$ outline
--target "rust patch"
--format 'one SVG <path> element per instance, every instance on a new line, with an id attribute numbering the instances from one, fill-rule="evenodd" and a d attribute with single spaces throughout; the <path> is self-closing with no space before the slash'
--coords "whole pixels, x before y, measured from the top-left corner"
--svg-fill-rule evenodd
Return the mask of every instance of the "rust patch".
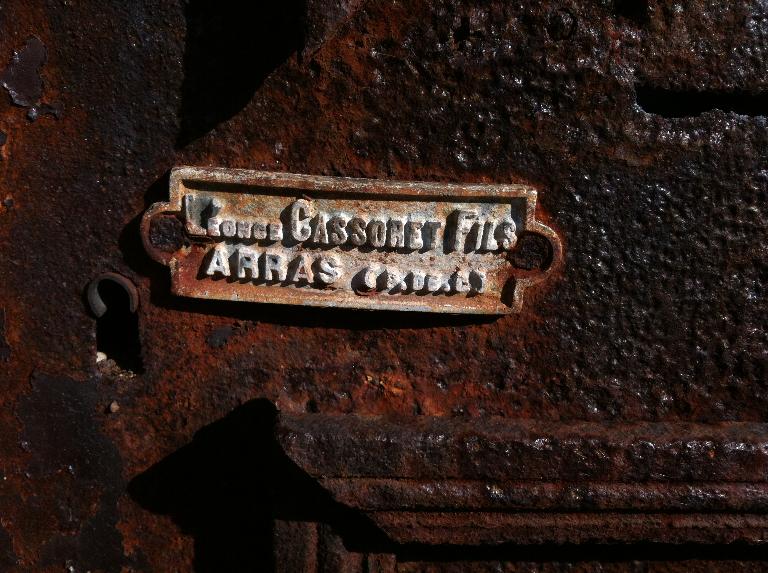
<path id="1" fill-rule="evenodd" d="M 39 38 L 33 36 L 28 39 L 24 48 L 14 54 L 10 63 L 0 75 L 0 83 L 8 92 L 14 104 L 28 108 L 27 119 L 34 121 L 42 116 L 48 115 L 57 119 L 61 117 L 63 106 L 59 103 L 48 103 L 42 101 L 44 84 L 41 72 L 48 56 L 45 46 Z M 4 133 L 0 145 L 5 144 L 5 135 Z"/>

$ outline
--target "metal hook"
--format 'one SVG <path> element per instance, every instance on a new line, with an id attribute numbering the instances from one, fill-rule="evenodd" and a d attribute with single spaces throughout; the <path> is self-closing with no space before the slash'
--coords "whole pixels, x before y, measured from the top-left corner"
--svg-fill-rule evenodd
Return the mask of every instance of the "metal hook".
<path id="1" fill-rule="evenodd" d="M 102 317 L 107 311 L 107 307 L 100 294 L 98 288 L 101 282 L 107 280 L 111 281 L 117 284 L 127 293 L 129 300 L 129 309 L 131 313 L 135 313 L 138 307 L 139 301 L 139 294 L 134 284 L 127 278 L 119 274 L 111 272 L 105 272 L 94 278 L 89 284 L 86 291 L 86 298 L 91 312 L 98 318 Z"/>

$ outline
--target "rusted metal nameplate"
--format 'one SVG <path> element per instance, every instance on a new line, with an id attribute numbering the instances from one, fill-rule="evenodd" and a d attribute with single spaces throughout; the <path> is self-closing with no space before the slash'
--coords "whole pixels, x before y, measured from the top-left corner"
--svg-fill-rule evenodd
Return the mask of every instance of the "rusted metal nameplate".
<path id="1" fill-rule="evenodd" d="M 247 171 L 182 167 L 172 171 L 169 203 L 155 203 L 144 215 L 141 232 L 149 255 L 171 268 L 173 293 L 186 297 L 315 306 L 453 313 L 503 314 L 519 310 L 524 290 L 549 274 L 562 258 L 560 242 L 553 230 L 535 219 L 537 191 L 523 185 L 478 185 L 396 182 Z M 152 218 L 163 213 L 178 213 L 189 241 L 172 253 L 161 250 L 149 239 Z M 516 248 L 526 234 L 540 235 L 548 244 L 545 264 L 534 270 L 516 269 L 511 263 Z"/>

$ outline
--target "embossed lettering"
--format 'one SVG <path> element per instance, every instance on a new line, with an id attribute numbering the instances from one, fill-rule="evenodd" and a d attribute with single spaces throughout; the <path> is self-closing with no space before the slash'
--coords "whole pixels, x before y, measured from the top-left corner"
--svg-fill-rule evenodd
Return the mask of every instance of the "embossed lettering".
<path id="1" fill-rule="evenodd" d="M 231 220 L 224 220 L 221 224 L 221 232 L 223 236 L 228 237 L 233 237 L 236 232 L 236 226 L 235 221 Z"/>
<path id="2" fill-rule="evenodd" d="M 207 275 L 212 276 L 218 273 L 226 277 L 230 276 L 230 269 L 226 249 L 223 247 L 218 247 L 213 250 L 211 258 L 206 271 Z"/>
<path id="3" fill-rule="evenodd" d="M 477 213 L 465 210 L 460 210 L 456 212 L 456 227 L 454 231 L 454 238 L 453 249 L 457 251 L 463 249 L 466 237 L 474 225 L 474 221 L 477 217 Z"/>
<path id="4" fill-rule="evenodd" d="M 153 205 L 142 222 L 143 240 L 151 257 L 171 268 L 172 291 L 187 296 L 217 299 L 355 308 L 493 314 L 516 312 L 524 300 L 523 293 L 563 263 L 563 250 L 556 233 L 536 219 L 536 190 L 521 184 L 457 186 L 437 183 L 398 183 L 231 170 L 181 168 L 172 172 L 170 200 Z M 534 233 L 551 245 L 544 266 L 524 272 L 515 269 L 508 252 L 516 246 L 522 233 Z M 173 212 L 181 219 L 184 237 L 172 253 L 148 234 L 160 214 L 165 218 Z"/>
<path id="5" fill-rule="evenodd" d="M 495 238 L 501 248 L 505 250 L 509 250 L 515 246 L 517 242 L 516 230 L 516 226 L 513 220 L 509 219 L 500 223 L 495 232 Z"/>
<path id="6" fill-rule="evenodd" d="M 236 225 L 237 227 L 237 234 L 238 238 L 246 239 L 251 237 L 251 232 L 252 224 L 246 221 L 238 221 Z"/>
<path id="7" fill-rule="evenodd" d="M 331 256 L 329 257 L 323 257 L 318 260 L 318 270 L 315 274 L 316 279 L 320 282 L 326 285 L 330 285 L 340 278 L 341 274 L 341 264 L 336 256 Z"/>
<path id="8" fill-rule="evenodd" d="M 394 248 L 400 248 L 405 245 L 404 222 L 401 220 L 392 218 L 388 222 L 388 235 L 387 246 Z"/>
<path id="9" fill-rule="evenodd" d="M 328 244 L 327 223 L 327 219 L 325 213 L 320 213 L 317 221 L 315 229 L 313 238 L 313 242 L 319 244 Z"/>
<path id="10" fill-rule="evenodd" d="M 282 223 L 278 221 L 268 223 L 268 236 L 270 241 L 278 241 L 283 238 Z"/>
<path id="11" fill-rule="evenodd" d="M 263 240 L 267 238 L 267 224 L 263 221 L 256 221 L 253 225 L 253 235 L 254 239 L 259 240 Z"/>
<path id="12" fill-rule="evenodd" d="M 312 231 L 310 221 L 312 211 L 311 204 L 305 200 L 301 199 L 293 202 L 291 206 L 290 215 L 290 233 L 293 240 L 301 242 L 306 241 L 310 238 Z"/>
<path id="13" fill-rule="evenodd" d="M 364 271 L 362 278 L 362 286 L 367 290 L 373 290 L 377 288 L 377 279 L 380 273 L 380 269 L 376 267 L 367 267 Z"/>
<path id="14" fill-rule="evenodd" d="M 212 217 L 208 219 L 207 230 L 207 234 L 210 236 L 216 237 L 220 236 L 220 227 L 221 221 L 217 218 Z"/>
<path id="15" fill-rule="evenodd" d="M 258 278 L 258 253 L 248 248 L 240 248 L 237 252 L 237 276 L 242 279 L 247 278 L 246 274 L 246 270 L 250 271 L 251 276 L 250 278 L 254 279 Z"/>
<path id="16" fill-rule="evenodd" d="M 349 233 L 349 242 L 356 246 L 364 245 L 367 239 L 366 230 L 366 221 L 358 217 L 353 217 L 350 221 L 347 226 Z"/>
<path id="17" fill-rule="evenodd" d="M 410 272 L 411 280 L 411 286 L 412 290 L 417 291 L 421 291 L 425 286 L 425 273 L 419 270 L 415 270 Z"/>
<path id="18" fill-rule="evenodd" d="M 341 245 L 347 241 L 346 221 L 343 217 L 335 216 L 329 220 L 330 231 L 328 235 L 329 243 L 333 245 Z"/>
<path id="19" fill-rule="evenodd" d="M 442 223 L 439 221 L 427 221 L 424 225 L 424 247 L 429 250 L 434 249 L 439 241 L 439 232 L 442 227 Z"/>
<path id="20" fill-rule="evenodd" d="M 311 262 L 309 256 L 300 253 L 288 266 L 287 281 L 297 283 L 302 282 L 313 283 L 313 274 L 311 268 Z"/>
<path id="21" fill-rule="evenodd" d="M 367 231 L 368 243 L 374 247 L 383 247 L 386 240 L 386 230 L 385 223 L 380 220 L 373 220 L 368 224 Z"/>
<path id="22" fill-rule="evenodd" d="M 463 272 L 456 272 L 452 275 L 453 287 L 453 291 L 457 293 L 464 293 L 469 292 L 470 288 L 468 275 Z"/>
<path id="23" fill-rule="evenodd" d="M 422 229 L 424 225 L 424 221 L 412 220 L 406 223 L 407 248 L 412 249 L 421 249 L 424 245 L 422 234 Z"/>
<path id="24" fill-rule="evenodd" d="M 278 254 L 268 252 L 262 257 L 264 262 L 263 264 L 264 268 L 263 276 L 266 281 L 285 281 L 287 274 L 286 262 L 284 257 Z"/>
<path id="25" fill-rule="evenodd" d="M 483 228 L 482 237 L 481 249 L 487 251 L 494 251 L 498 249 L 498 244 L 495 238 L 495 229 L 497 225 L 496 221 L 492 220 L 490 221 L 486 221 Z"/>
<path id="26" fill-rule="evenodd" d="M 388 267 L 385 272 L 386 276 L 386 289 L 389 290 L 397 289 L 403 286 L 404 276 L 402 272 L 398 269 L 393 267 Z"/>
<path id="27" fill-rule="evenodd" d="M 428 292 L 433 293 L 438 291 L 442 285 L 442 281 L 441 277 L 430 274 L 427 274 L 425 281 L 426 289 Z"/>

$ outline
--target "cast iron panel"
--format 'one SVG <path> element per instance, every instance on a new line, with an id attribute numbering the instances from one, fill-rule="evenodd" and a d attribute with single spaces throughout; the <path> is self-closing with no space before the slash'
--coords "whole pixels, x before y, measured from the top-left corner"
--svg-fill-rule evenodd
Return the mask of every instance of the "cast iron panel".
<path id="1" fill-rule="evenodd" d="M 768 341 L 766 332 L 768 141 L 768 6 L 755 0 L 392 1 L 105 0 L 98 2 L 5 1 L 0 12 L 0 336 L 0 570 L 19 571 L 443 571 L 764 571 Z M 141 241 L 140 217 L 151 204 L 167 200 L 171 168 L 182 165 L 339 177 L 477 185 L 523 185 L 537 191 L 536 217 L 562 240 L 563 262 L 526 295 L 520 313 L 484 317 L 311 308 L 183 298 L 173 295 L 167 269 L 147 256 Z M 509 262 L 515 274 L 547 270 L 550 246 L 535 236 L 521 237 Z M 183 222 L 172 214 L 153 225 L 151 243 L 168 251 L 186 248 Z M 390 464 L 361 475 L 355 463 L 369 458 L 378 449 Z M 334 473 L 310 463 L 321 452 Z M 427 447 L 443 432 L 447 449 Z"/>

